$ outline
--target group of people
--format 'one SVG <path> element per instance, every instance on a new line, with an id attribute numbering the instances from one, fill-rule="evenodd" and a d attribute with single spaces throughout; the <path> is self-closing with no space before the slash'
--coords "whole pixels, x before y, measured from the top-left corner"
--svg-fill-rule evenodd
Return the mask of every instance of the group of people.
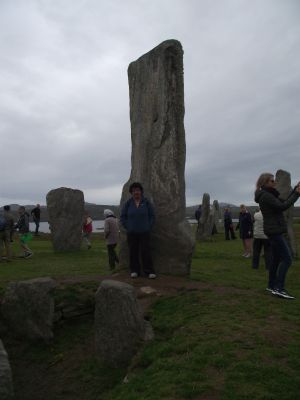
<path id="1" fill-rule="evenodd" d="M 144 195 L 144 188 L 139 182 L 135 182 L 130 185 L 129 190 L 131 197 L 125 203 L 122 208 L 120 215 L 120 221 L 122 228 L 126 231 L 129 254 L 130 272 L 131 278 L 138 278 L 143 273 L 150 279 L 156 279 L 151 252 L 150 243 L 150 233 L 155 220 L 155 216 L 153 207 L 151 203 Z M 119 228 L 116 217 L 112 210 L 106 209 L 104 212 L 104 235 L 106 242 L 108 254 L 109 267 L 113 271 L 119 260 L 116 251 L 116 247 L 119 240 Z M 93 229 L 91 216 L 86 212 L 83 225 L 83 238 L 89 250 L 91 247 L 90 237 Z"/>
<path id="2" fill-rule="evenodd" d="M 291 250 L 284 236 L 287 232 L 287 226 L 283 212 L 293 205 L 300 196 L 300 181 L 294 188 L 287 200 L 283 201 L 279 197 L 279 193 L 276 189 L 276 182 L 272 173 L 264 173 L 258 178 L 256 186 L 255 199 L 260 208 L 254 215 L 254 221 L 244 204 L 240 206 L 239 222 L 237 226 L 244 246 L 244 257 L 249 258 L 253 249 L 252 267 L 257 269 L 262 248 L 264 249 L 265 262 L 269 275 L 267 291 L 277 296 L 289 299 L 295 298 L 285 290 L 285 281 L 287 272 L 292 262 Z M 129 190 L 131 197 L 124 203 L 120 215 L 121 226 L 126 231 L 129 254 L 130 273 L 132 278 L 137 278 L 143 273 L 151 279 L 156 278 L 150 246 L 150 233 L 155 222 L 155 217 L 153 205 L 144 195 L 144 191 L 141 183 L 135 182 L 130 185 Z M 19 220 L 15 225 L 9 206 L 4 206 L 4 216 L 0 218 L 0 255 L 4 244 L 6 248 L 7 260 L 11 259 L 11 251 L 10 244 L 12 240 L 12 233 L 14 229 L 18 229 L 20 236 L 20 243 L 24 253 L 23 257 L 28 258 L 33 254 L 28 246 L 31 236 L 29 229 L 29 215 L 23 206 L 19 208 Z M 104 213 L 104 233 L 108 252 L 109 265 L 112 271 L 119 261 L 116 250 L 119 238 L 119 227 L 113 211 L 106 209 Z M 236 239 L 230 211 L 227 207 L 224 212 L 225 240 Z M 83 225 L 83 237 L 89 250 L 91 247 L 90 236 L 92 232 L 92 218 L 86 213 Z M 35 209 L 31 211 L 36 225 L 36 234 L 38 234 L 40 215 L 40 208 L 38 204 Z M 198 208 L 197 219 L 201 217 L 201 208 Z"/>
<path id="3" fill-rule="evenodd" d="M 263 173 L 257 180 L 255 195 L 255 201 L 259 204 L 259 208 L 255 213 L 253 218 L 244 205 L 240 205 L 239 221 L 237 225 L 244 248 L 244 257 L 248 258 L 252 257 L 252 267 L 256 270 L 259 266 L 260 255 L 263 248 L 265 261 L 265 265 L 269 275 L 268 281 L 268 285 L 266 290 L 277 296 L 288 299 L 294 299 L 294 297 L 286 291 L 285 286 L 286 275 L 288 270 L 292 263 L 291 249 L 286 239 L 287 229 L 287 224 L 283 212 L 292 206 L 298 199 L 300 195 L 300 181 L 295 187 L 286 200 L 284 201 L 279 198 L 280 193 L 276 189 L 276 181 L 273 174 L 269 173 Z M 224 213 L 225 240 L 235 239 L 234 229 L 230 212 L 227 207 Z"/>
<path id="4" fill-rule="evenodd" d="M 6 255 L 6 261 L 10 261 L 12 258 L 12 254 L 11 243 L 13 243 L 14 232 L 18 230 L 20 245 L 23 253 L 20 257 L 27 258 L 32 257 L 33 253 L 29 247 L 29 243 L 32 238 L 29 227 L 29 222 L 30 216 L 26 210 L 24 206 L 20 206 L 18 210 L 19 217 L 17 222 L 15 224 L 14 218 L 9 205 L 4 206 L 3 216 L 0 217 L 0 261 L 2 261 L 2 257 L 3 247 L 5 247 Z M 40 206 L 39 204 L 30 212 L 36 225 L 35 235 L 38 235 L 40 218 Z"/>

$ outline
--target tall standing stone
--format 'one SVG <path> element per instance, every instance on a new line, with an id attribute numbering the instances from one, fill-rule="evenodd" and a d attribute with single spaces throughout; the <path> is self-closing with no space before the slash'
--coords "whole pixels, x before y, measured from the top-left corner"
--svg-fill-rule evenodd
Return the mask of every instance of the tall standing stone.
<path id="1" fill-rule="evenodd" d="M 210 205 L 210 196 L 207 192 L 203 194 L 202 205 L 202 209 L 201 218 L 199 219 L 196 237 L 201 241 L 210 240 L 211 238 L 212 233 L 215 221 L 215 219 L 214 215 L 211 210 Z"/>
<path id="2" fill-rule="evenodd" d="M 291 185 L 291 177 L 290 173 L 284 170 L 278 170 L 276 173 L 276 183 L 277 181 L 276 189 L 279 191 L 280 195 L 279 197 L 283 200 L 286 200 L 289 196 L 293 189 Z M 291 249 L 293 257 L 297 257 L 297 248 L 295 236 L 293 228 L 294 205 L 284 212 L 285 217 L 287 224 L 287 228 L 288 232 L 287 235 L 287 239 Z"/>
<path id="3" fill-rule="evenodd" d="M 220 209 L 219 205 L 218 200 L 214 200 L 213 203 L 212 208 L 212 212 L 214 220 L 214 229 L 215 233 L 218 233 L 219 222 L 220 216 Z"/>
<path id="4" fill-rule="evenodd" d="M 183 275 L 189 274 L 194 242 L 189 224 L 185 218 L 185 180 L 184 176 L 186 151 L 184 121 L 183 49 L 179 41 L 169 40 L 164 42 L 134 62 L 130 64 L 128 69 L 130 100 L 130 109 L 132 152 L 131 159 L 132 167 L 129 181 L 124 185 L 121 200 L 121 207 L 129 197 L 128 188 L 133 181 L 141 182 L 145 190 L 145 195 L 154 204 L 156 220 L 152 236 L 152 241 L 154 265 L 158 272 Z M 121 250 L 121 264 L 129 264 L 126 255 L 126 243 L 123 239 Z"/>
<path id="5" fill-rule="evenodd" d="M 52 190 L 48 193 L 46 198 L 47 202 L 47 207 L 51 232 L 51 237 L 54 249 L 55 251 L 72 250 L 79 250 L 81 245 L 82 233 L 82 228 L 84 213 L 84 197 L 83 192 L 79 190 L 61 187 L 57 189 Z"/>

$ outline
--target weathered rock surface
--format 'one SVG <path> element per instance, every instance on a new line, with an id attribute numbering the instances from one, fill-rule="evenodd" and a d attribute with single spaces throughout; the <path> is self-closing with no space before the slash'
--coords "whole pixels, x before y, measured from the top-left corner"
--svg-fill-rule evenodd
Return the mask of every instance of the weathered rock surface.
<path id="1" fill-rule="evenodd" d="M 129 364 L 141 344 L 145 340 L 146 330 L 145 322 L 137 301 L 135 291 L 133 287 L 125 283 L 109 280 L 104 280 L 98 288 L 96 295 L 95 320 L 95 333 L 96 355 L 107 365 L 113 367 L 125 366 Z M 147 330 L 149 336 L 149 327 Z"/>
<path id="2" fill-rule="evenodd" d="M 284 170 L 278 170 L 276 173 L 276 179 L 277 183 L 276 188 L 279 191 L 281 199 L 286 200 L 289 196 L 293 189 L 291 185 L 291 177 L 290 173 Z M 288 232 L 286 236 L 293 256 L 296 257 L 297 255 L 297 247 L 293 226 L 294 205 L 287 210 L 284 213 L 287 224 Z"/>
<path id="3" fill-rule="evenodd" d="M 218 200 L 214 200 L 213 203 L 212 207 L 212 211 L 214 219 L 215 233 L 218 233 L 219 224 L 220 214 L 220 209 L 219 205 Z"/>
<path id="4" fill-rule="evenodd" d="M 130 109 L 132 152 L 131 160 L 132 164 L 130 179 L 124 186 L 121 201 L 121 206 L 129 198 L 128 188 L 133 181 L 141 182 L 145 191 L 145 196 L 154 204 L 156 220 L 152 236 L 153 259 L 156 271 L 171 274 L 177 274 L 184 275 L 189 274 L 194 242 L 190 226 L 185 218 L 185 180 L 184 176 L 186 151 L 184 123 L 183 49 L 179 41 L 169 40 L 164 42 L 134 62 L 130 64 L 128 70 L 130 97 Z M 126 254 L 127 244 L 123 238 L 121 249 L 121 264 L 128 266 L 128 258 Z"/>
<path id="5" fill-rule="evenodd" d="M 196 236 L 200 241 L 210 240 L 212 234 L 213 228 L 215 221 L 215 217 L 211 210 L 210 205 L 210 196 L 207 192 L 203 194 L 202 205 L 202 212 L 201 217 L 198 223 L 197 231 Z"/>
<path id="6" fill-rule="evenodd" d="M 84 214 L 84 196 L 82 191 L 76 189 L 62 188 L 64 187 L 52 190 L 48 193 L 46 198 L 47 202 L 47 207 L 49 218 L 49 223 L 51 231 L 51 235 L 53 246 L 55 251 L 74 250 L 79 250 L 81 245 L 82 235 L 82 226 Z"/>
<path id="7" fill-rule="evenodd" d="M 30 280 L 14 282 L 9 284 L 4 296 L 1 308 L 1 312 L 6 322 L 9 326 L 12 332 L 23 338 L 36 339 L 40 339 L 47 341 L 53 338 L 52 328 L 54 316 L 54 300 L 52 296 L 52 292 L 56 286 L 56 282 L 50 278 L 39 278 Z"/>
<path id="8" fill-rule="evenodd" d="M 3 400 L 12 400 L 13 398 L 13 387 L 11 370 L 7 354 L 3 345 L 2 341 L 0 339 L 0 399 Z"/>

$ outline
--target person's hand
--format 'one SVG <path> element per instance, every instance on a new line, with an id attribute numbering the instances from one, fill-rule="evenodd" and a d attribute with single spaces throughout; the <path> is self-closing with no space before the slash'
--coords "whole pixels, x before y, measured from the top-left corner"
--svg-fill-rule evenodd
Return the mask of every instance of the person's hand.
<path id="1" fill-rule="evenodd" d="M 297 183 L 295 191 L 300 194 L 300 182 L 298 182 L 298 185 Z"/>

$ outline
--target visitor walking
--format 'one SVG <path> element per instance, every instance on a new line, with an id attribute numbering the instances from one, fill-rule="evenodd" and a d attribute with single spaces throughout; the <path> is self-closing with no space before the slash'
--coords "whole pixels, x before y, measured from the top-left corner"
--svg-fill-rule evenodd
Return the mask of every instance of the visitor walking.
<path id="1" fill-rule="evenodd" d="M 138 182 L 135 182 L 130 185 L 129 190 L 132 196 L 123 206 L 120 218 L 122 226 L 124 227 L 127 233 L 127 239 L 129 250 L 129 257 L 131 273 L 131 278 L 137 278 L 141 272 L 141 263 L 144 273 L 151 279 L 157 278 L 154 270 L 150 247 L 150 232 L 153 226 L 155 219 L 154 210 L 152 204 L 144 197 L 142 185 Z"/>
<path id="2" fill-rule="evenodd" d="M 263 228 L 263 216 L 260 209 L 255 212 L 254 217 L 254 229 L 253 234 L 254 238 L 253 243 L 253 251 L 252 266 L 254 269 L 258 269 L 260 261 L 261 250 L 264 250 L 265 267 L 268 271 L 270 269 L 272 262 L 272 255 L 271 244 L 268 238 L 265 234 Z"/>
<path id="3" fill-rule="evenodd" d="M 223 214 L 224 222 L 225 240 L 230 240 L 230 236 L 231 238 L 231 240 L 237 239 L 236 238 L 234 231 L 232 219 L 230 210 L 228 209 L 230 208 L 225 208 L 224 211 L 224 216 Z"/>
<path id="4" fill-rule="evenodd" d="M 40 204 L 37 204 L 35 208 L 33 209 L 32 209 L 31 213 L 30 213 L 32 217 L 36 227 L 35 232 L 36 237 L 39 233 L 40 218 L 41 214 Z"/>
<path id="5" fill-rule="evenodd" d="M 270 240 L 272 252 L 272 263 L 269 272 L 269 278 L 267 290 L 271 292 L 275 295 L 287 299 L 294 299 L 294 296 L 290 295 L 285 289 L 285 283 L 287 271 L 292 263 L 292 258 L 290 249 L 283 235 L 287 232 L 287 226 L 283 212 L 292 206 L 298 199 L 300 195 L 300 181 L 296 186 L 287 199 L 283 201 L 279 197 L 279 193 L 276 189 L 276 184 L 273 173 L 262 173 L 257 181 L 255 196 L 255 201 L 259 204 L 264 220 L 264 232 Z"/>
<path id="6" fill-rule="evenodd" d="M 4 211 L 2 216 L 0 216 L 0 261 L 2 260 L 3 252 L 3 247 L 5 247 L 6 255 L 6 261 L 11 261 L 12 257 L 11 244 L 11 231 L 13 230 L 14 226 L 14 220 L 12 215 L 10 212 L 10 206 L 6 205 L 4 207 Z"/>
<path id="7" fill-rule="evenodd" d="M 111 270 L 115 270 L 115 264 L 120 262 L 119 261 L 119 260 L 115 249 L 117 245 L 119 237 L 119 230 L 116 218 L 112 210 L 106 209 L 104 211 L 104 216 L 105 220 L 104 225 L 104 233 L 107 246 L 109 262 L 109 266 Z"/>
<path id="8" fill-rule="evenodd" d="M 83 231 L 83 240 L 86 244 L 88 249 L 91 249 L 91 241 L 90 241 L 93 229 L 92 224 L 92 219 L 88 213 L 85 213 L 84 217 L 84 221 L 82 229 Z"/>
<path id="9" fill-rule="evenodd" d="M 253 223 L 251 214 L 249 213 L 244 204 L 241 204 L 240 207 L 239 221 L 237 226 L 236 229 L 237 230 L 239 229 L 240 234 L 240 238 L 241 238 L 243 243 L 244 251 L 243 257 L 248 258 L 252 257 L 251 256 L 252 247 L 253 229 Z"/>
<path id="10" fill-rule="evenodd" d="M 29 247 L 28 242 L 32 239 L 32 235 L 29 231 L 29 215 L 26 211 L 24 206 L 20 206 L 18 210 L 19 215 L 19 219 L 15 227 L 19 232 L 20 242 L 21 247 L 24 251 L 24 255 L 23 256 L 24 258 L 28 258 L 32 257 L 33 253 Z"/>

